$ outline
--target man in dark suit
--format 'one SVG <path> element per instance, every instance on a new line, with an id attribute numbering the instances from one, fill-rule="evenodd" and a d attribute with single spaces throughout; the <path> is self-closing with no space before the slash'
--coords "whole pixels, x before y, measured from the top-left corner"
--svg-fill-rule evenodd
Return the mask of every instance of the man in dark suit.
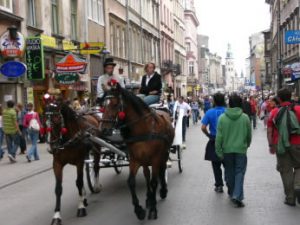
<path id="1" fill-rule="evenodd" d="M 145 95 L 144 102 L 148 105 L 154 104 L 159 102 L 161 93 L 162 91 L 162 83 L 161 76 L 156 72 L 155 71 L 155 64 L 153 63 L 148 63 L 147 65 L 146 63 L 145 70 L 146 74 L 143 76 L 141 86 L 140 93 Z"/>

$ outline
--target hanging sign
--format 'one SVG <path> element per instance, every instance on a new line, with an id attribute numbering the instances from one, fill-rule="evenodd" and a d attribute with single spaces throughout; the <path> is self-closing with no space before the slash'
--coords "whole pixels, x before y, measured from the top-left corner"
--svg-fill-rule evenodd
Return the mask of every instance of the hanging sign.
<path id="1" fill-rule="evenodd" d="M 41 36 L 40 34 L 40 37 L 42 41 L 43 46 L 53 48 L 57 48 L 57 46 L 56 39 L 53 37 L 42 34 Z"/>
<path id="2" fill-rule="evenodd" d="M 73 51 L 77 49 L 77 48 L 72 41 L 64 40 L 62 42 L 63 46 L 63 50 L 66 51 L 72 51 L 73 49 Z"/>
<path id="3" fill-rule="evenodd" d="M 87 64 L 88 63 L 84 60 L 79 58 L 73 54 L 71 53 L 70 53 L 67 55 L 61 60 L 57 63 L 56 64 L 56 73 L 82 73 L 85 71 Z"/>
<path id="4" fill-rule="evenodd" d="M 93 54 L 98 54 L 104 49 L 105 45 L 105 43 L 103 42 L 86 42 L 84 43 L 80 43 L 80 53 L 84 55 Z"/>
<path id="5" fill-rule="evenodd" d="M 61 84 L 66 85 L 70 85 L 76 83 L 79 79 L 79 78 L 78 74 L 74 73 L 69 73 L 65 74 L 56 74 L 55 77 L 56 81 Z"/>
<path id="6" fill-rule="evenodd" d="M 23 63 L 16 61 L 10 61 L 1 65 L 0 69 L 0 73 L 5 76 L 11 78 L 16 78 L 21 76 L 25 74 L 26 72 L 26 65 Z"/>
<path id="7" fill-rule="evenodd" d="M 6 58 L 11 58 L 22 57 L 24 52 L 25 44 L 24 36 L 19 32 L 17 32 L 17 35 L 16 40 L 12 40 L 10 37 L 10 35 L 9 31 L 6 31 L 0 38 L 0 48 L 2 56 Z"/>
<path id="8" fill-rule="evenodd" d="M 288 44 L 299 44 L 300 42 L 300 30 L 289 30 L 285 32 L 285 43 Z"/>
<path id="9" fill-rule="evenodd" d="M 26 38 L 26 54 L 27 74 L 27 78 L 30 80 L 42 80 L 45 78 L 44 65 L 44 55 L 43 46 L 41 38 L 37 37 Z"/>

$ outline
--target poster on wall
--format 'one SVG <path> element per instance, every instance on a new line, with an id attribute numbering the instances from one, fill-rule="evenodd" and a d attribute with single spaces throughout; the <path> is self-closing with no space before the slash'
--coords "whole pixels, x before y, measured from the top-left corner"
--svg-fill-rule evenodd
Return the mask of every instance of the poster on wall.
<path id="1" fill-rule="evenodd" d="M 44 63 L 44 54 L 42 42 L 41 38 L 37 37 L 31 37 L 26 39 L 26 56 L 27 72 L 27 76 L 28 80 L 42 80 L 45 78 Z"/>

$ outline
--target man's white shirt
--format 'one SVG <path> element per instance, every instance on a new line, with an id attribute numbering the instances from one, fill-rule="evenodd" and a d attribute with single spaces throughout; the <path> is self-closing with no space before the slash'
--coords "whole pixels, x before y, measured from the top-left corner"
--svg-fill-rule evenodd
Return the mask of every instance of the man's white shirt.
<path id="1" fill-rule="evenodd" d="M 103 74 L 98 78 L 97 89 L 97 96 L 98 98 L 102 98 L 105 92 L 103 88 L 104 85 L 108 90 L 109 88 L 109 87 L 107 83 L 112 79 L 113 79 L 117 80 L 121 87 L 123 88 L 125 87 L 124 80 L 118 75 L 113 75 L 109 76 L 108 74 Z"/>
<path id="2" fill-rule="evenodd" d="M 191 111 L 191 108 L 189 104 L 185 102 L 181 103 L 177 101 L 177 103 L 176 110 L 183 109 L 184 111 L 184 116 L 188 116 L 188 111 Z"/>

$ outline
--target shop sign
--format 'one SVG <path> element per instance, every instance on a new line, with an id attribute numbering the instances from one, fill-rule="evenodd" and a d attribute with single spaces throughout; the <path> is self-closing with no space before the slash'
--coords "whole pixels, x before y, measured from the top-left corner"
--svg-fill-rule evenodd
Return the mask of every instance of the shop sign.
<path id="1" fill-rule="evenodd" d="M 282 71 L 283 77 L 284 77 L 284 81 L 287 83 L 296 81 L 296 80 L 300 79 L 300 63 L 293 63 L 293 64 L 285 66 Z"/>
<path id="2" fill-rule="evenodd" d="M 57 46 L 56 39 L 53 37 L 45 35 L 41 34 L 43 35 L 40 35 L 40 37 L 42 41 L 43 46 L 53 48 L 57 48 Z"/>
<path id="3" fill-rule="evenodd" d="M 32 37 L 26 39 L 26 54 L 27 74 L 27 78 L 30 80 L 42 80 L 45 78 L 44 63 L 44 53 L 43 48 L 42 39 L 38 37 Z"/>
<path id="4" fill-rule="evenodd" d="M 76 83 L 79 79 L 79 78 L 78 74 L 74 73 L 69 73 L 65 74 L 56 74 L 55 77 L 56 81 L 61 84 L 66 85 L 70 85 Z"/>
<path id="5" fill-rule="evenodd" d="M 86 42 L 84 43 L 80 43 L 80 53 L 84 55 L 93 54 L 98 54 L 104 49 L 105 45 L 105 43 L 103 42 Z"/>
<path id="6" fill-rule="evenodd" d="M 67 55 L 61 60 L 57 63 L 56 64 L 56 73 L 82 73 L 85 71 L 87 64 L 88 63 L 84 60 L 79 58 L 71 53 L 70 53 Z"/>
<path id="7" fill-rule="evenodd" d="M 75 50 L 77 49 L 77 45 L 76 47 L 73 42 L 68 40 L 63 40 L 62 42 L 63 46 L 63 50 L 66 51 L 70 51 Z"/>
<path id="8" fill-rule="evenodd" d="M 1 65 L 0 69 L 0 73 L 5 76 L 11 78 L 16 78 L 21 76 L 26 73 L 26 65 L 23 63 L 16 61 L 10 61 Z"/>
<path id="9" fill-rule="evenodd" d="M 300 30 L 289 30 L 285 32 L 285 43 L 288 44 L 299 44 L 300 42 Z"/>
<path id="10" fill-rule="evenodd" d="M 16 40 L 12 40 L 10 37 L 9 31 L 7 31 L 1 36 L 0 41 L 0 48 L 2 56 L 6 58 L 13 58 L 22 57 L 24 52 L 25 44 L 24 36 L 19 32 L 17 32 L 17 35 Z"/>

